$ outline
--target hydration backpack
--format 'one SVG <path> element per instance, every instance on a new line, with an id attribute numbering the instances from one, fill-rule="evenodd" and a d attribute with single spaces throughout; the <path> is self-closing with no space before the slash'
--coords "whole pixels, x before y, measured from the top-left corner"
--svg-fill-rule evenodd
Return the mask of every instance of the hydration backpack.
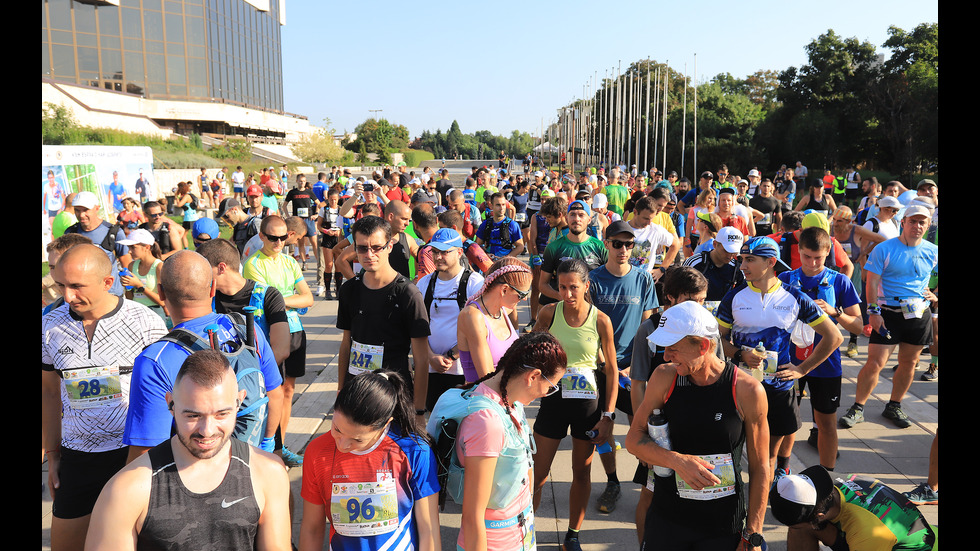
<path id="1" fill-rule="evenodd" d="M 232 437 L 258 447 L 263 439 L 268 419 L 268 400 L 263 373 L 261 373 L 258 350 L 254 343 L 253 330 L 248 330 L 251 323 L 238 313 L 225 314 L 234 324 L 234 328 L 239 338 L 244 337 L 244 341 L 233 340 L 214 344 L 194 333 L 182 328 L 174 329 L 161 339 L 177 344 L 190 354 L 197 351 L 213 348 L 222 352 L 235 372 L 239 391 L 246 390 L 246 395 L 239 408 L 236 425 Z M 225 350 L 225 345 L 235 347 L 232 351 Z"/>

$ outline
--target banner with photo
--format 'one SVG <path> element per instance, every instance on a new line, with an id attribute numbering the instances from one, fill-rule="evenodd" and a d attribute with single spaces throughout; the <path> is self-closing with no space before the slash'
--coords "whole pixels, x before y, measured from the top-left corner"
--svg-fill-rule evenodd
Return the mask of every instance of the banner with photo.
<path id="1" fill-rule="evenodd" d="M 65 200 L 68 195 L 82 191 L 93 192 L 99 200 L 101 218 L 111 223 L 116 223 L 117 213 L 123 211 L 122 199 L 127 196 L 137 200 L 141 204 L 154 199 L 151 183 L 153 176 L 153 157 L 151 148 L 142 146 L 56 146 L 42 145 L 42 262 L 46 260 L 45 248 L 52 238 L 60 235 L 69 222 L 74 223 L 74 215 L 70 208 L 65 212 Z"/>

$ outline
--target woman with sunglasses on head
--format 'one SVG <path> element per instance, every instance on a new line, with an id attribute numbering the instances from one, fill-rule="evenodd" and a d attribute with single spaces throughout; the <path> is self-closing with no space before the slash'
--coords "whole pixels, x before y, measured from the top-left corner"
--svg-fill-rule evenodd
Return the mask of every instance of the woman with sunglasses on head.
<path id="1" fill-rule="evenodd" d="M 311 442 L 306 449 L 302 482 L 303 512 L 300 533 L 299 550 L 310 551 L 323 549 L 329 520 L 329 548 L 335 551 L 374 551 L 380 549 L 414 549 L 420 551 L 441 551 L 441 544 L 438 509 L 438 483 L 435 458 L 424 429 L 415 419 L 410 379 L 398 372 L 383 369 L 354 376 L 338 391 L 330 431 Z"/>
<path id="2" fill-rule="evenodd" d="M 472 395 L 488 398 L 499 407 L 484 408 L 471 413 L 462 420 L 457 431 L 456 457 L 465 468 L 461 527 L 456 549 L 475 550 L 490 549 L 504 551 L 533 549 L 535 541 L 530 480 L 533 463 L 534 441 L 528 428 L 524 407 L 535 399 L 550 395 L 558 390 L 557 383 L 565 373 L 567 359 L 563 348 L 552 335 L 541 331 L 525 334 L 515 341 L 500 359 L 497 370 L 464 388 L 473 388 Z"/>
<path id="3" fill-rule="evenodd" d="M 604 395 L 600 397 L 596 374 L 597 366 L 602 369 L 606 381 L 618 381 L 617 357 L 612 322 L 608 316 L 586 300 L 589 294 L 589 272 L 587 264 L 581 258 L 562 261 L 557 270 L 558 291 L 563 300 L 541 307 L 534 331 L 548 331 L 560 342 L 568 358 L 568 368 L 560 383 L 560 392 L 543 399 L 534 424 L 534 436 L 537 449 L 535 456 L 535 509 L 540 503 L 540 496 L 561 440 L 570 433 L 572 437 L 572 480 L 569 496 L 569 525 L 563 548 L 567 551 L 579 549 L 578 532 L 583 522 L 591 491 L 591 463 L 595 446 L 608 441 L 613 426 L 618 384 L 607 384 Z M 600 346 L 606 363 L 598 364 Z"/>
<path id="4" fill-rule="evenodd" d="M 517 258 L 508 256 L 499 259 L 490 266 L 480 291 L 469 299 L 457 318 L 457 338 L 461 365 L 467 382 L 472 382 L 482 378 L 493 372 L 497 363 L 504 353 L 519 336 L 509 315 L 517 306 L 519 302 L 528 296 L 532 282 L 531 268 Z"/>
<path id="5" fill-rule="evenodd" d="M 852 223 L 854 216 L 851 208 L 845 205 L 837 208 L 830 220 L 831 234 L 841 245 L 854 265 L 850 280 L 859 296 L 863 297 L 862 276 L 863 271 L 858 261 L 862 251 L 860 241 L 855 234 L 857 229 Z M 858 354 L 857 335 L 850 332 L 846 355 L 851 358 L 855 358 Z M 866 303 L 863 299 L 861 304 L 863 320 L 867 321 L 866 308 Z"/>
<path id="6" fill-rule="evenodd" d="M 128 299 L 138 302 L 148 307 L 160 316 L 169 326 L 171 323 L 166 312 L 164 303 L 160 297 L 157 283 L 160 279 L 161 269 L 163 264 L 161 250 L 149 230 L 138 228 L 129 233 L 126 239 L 118 241 L 123 245 L 127 245 L 133 258 L 133 262 L 129 267 L 129 274 L 120 277 L 120 281 L 126 288 L 125 294 Z"/>

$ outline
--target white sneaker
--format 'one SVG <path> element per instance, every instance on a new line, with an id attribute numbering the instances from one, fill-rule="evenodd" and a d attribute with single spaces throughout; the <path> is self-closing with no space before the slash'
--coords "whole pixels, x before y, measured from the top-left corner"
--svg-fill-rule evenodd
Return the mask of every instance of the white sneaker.
<path id="1" fill-rule="evenodd" d="M 324 297 L 325 295 L 325 288 L 323 285 L 319 285 L 321 286 L 316 287 L 315 295 L 319 297 Z"/>

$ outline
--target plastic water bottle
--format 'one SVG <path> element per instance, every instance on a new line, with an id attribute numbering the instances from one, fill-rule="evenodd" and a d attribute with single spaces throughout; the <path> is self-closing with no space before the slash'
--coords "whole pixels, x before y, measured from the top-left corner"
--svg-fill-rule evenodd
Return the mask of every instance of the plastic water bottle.
<path id="1" fill-rule="evenodd" d="M 120 277 L 121 278 L 125 276 L 132 276 L 132 273 L 127 269 L 129 268 L 123 268 L 118 272 Z M 129 285 L 131 286 L 125 286 L 126 291 L 127 290 L 132 290 L 133 286 Z"/>
<path id="2" fill-rule="evenodd" d="M 657 445 L 667 450 L 671 449 L 669 434 L 668 422 L 661 410 L 655 409 L 648 419 L 648 433 Z M 659 466 L 654 465 L 653 468 L 657 476 L 666 477 L 673 475 L 673 470 L 667 467 Z"/>
<path id="3" fill-rule="evenodd" d="M 765 377 L 765 365 L 767 352 L 762 341 L 761 340 L 753 350 L 756 355 L 762 359 L 762 362 L 758 368 L 753 368 L 751 371 L 751 375 L 756 379 L 762 382 Z"/>
<path id="4" fill-rule="evenodd" d="M 624 389 L 628 392 L 631 391 L 631 380 L 627 375 L 619 374 L 619 381 L 620 387 Z"/>

